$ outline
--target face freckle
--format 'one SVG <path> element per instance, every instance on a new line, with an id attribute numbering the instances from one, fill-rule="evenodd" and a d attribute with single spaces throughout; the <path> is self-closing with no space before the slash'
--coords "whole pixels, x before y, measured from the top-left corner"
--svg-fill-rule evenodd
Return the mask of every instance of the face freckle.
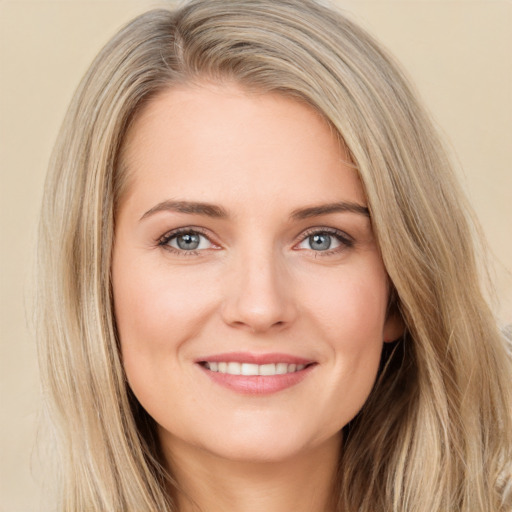
<path id="1" fill-rule="evenodd" d="M 124 144 L 123 155 L 130 181 L 118 210 L 112 268 L 115 311 L 127 381 L 141 404 L 157 423 L 164 450 L 171 455 L 180 446 L 198 448 L 219 457 L 241 460 L 278 460 L 339 443 L 339 431 L 362 407 L 374 383 L 384 339 L 396 339 L 397 327 L 385 317 L 388 298 L 387 276 L 373 237 L 363 189 L 357 174 L 327 123 L 311 108 L 279 94 L 250 94 L 235 85 L 203 85 L 168 89 L 148 103 L 132 124 Z"/>

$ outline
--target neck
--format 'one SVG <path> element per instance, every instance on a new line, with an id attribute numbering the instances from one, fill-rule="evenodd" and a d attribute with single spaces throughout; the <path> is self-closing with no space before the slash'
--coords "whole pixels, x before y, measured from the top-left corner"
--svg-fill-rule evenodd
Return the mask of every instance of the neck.
<path id="1" fill-rule="evenodd" d="M 198 448 L 178 443 L 173 443 L 172 452 L 166 454 L 173 474 L 180 488 L 178 492 L 173 491 L 178 504 L 178 512 L 262 512 L 334 512 L 333 497 L 334 478 L 337 468 L 340 445 L 340 438 L 335 438 L 317 447 L 283 461 L 261 462 L 234 461 L 222 458 Z"/>

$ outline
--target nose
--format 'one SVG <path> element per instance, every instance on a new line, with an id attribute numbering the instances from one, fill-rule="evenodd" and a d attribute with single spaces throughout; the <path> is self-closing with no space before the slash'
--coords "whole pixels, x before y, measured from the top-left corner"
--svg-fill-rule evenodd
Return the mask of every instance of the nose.
<path id="1" fill-rule="evenodd" d="M 276 258 L 272 251 L 256 253 L 252 253 L 249 257 L 240 257 L 230 272 L 225 284 L 222 311 L 223 320 L 230 326 L 247 330 L 254 333 L 260 333 L 270 330 L 283 329 L 290 325 L 297 317 L 297 309 L 293 294 L 293 285 L 283 262 Z"/>

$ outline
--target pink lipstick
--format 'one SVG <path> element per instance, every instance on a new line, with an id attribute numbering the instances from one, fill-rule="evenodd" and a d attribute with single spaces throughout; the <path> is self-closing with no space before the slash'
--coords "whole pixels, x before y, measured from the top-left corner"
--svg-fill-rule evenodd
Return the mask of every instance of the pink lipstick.
<path id="1" fill-rule="evenodd" d="M 316 365 L 315 361 L 287 354 L 274 353 L 266 354 L 236 353 L 227 353 L 207 356 L 196 361 L 203 372 L 216 383 L 241 394 L 269 394 L 284 390 L 299 383 L 308 376 L 311 371 Z"/>

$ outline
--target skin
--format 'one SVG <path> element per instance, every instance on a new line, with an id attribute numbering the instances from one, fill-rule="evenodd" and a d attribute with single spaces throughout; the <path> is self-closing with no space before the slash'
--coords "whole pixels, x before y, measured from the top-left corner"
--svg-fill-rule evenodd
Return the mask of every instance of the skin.
<path id="1" fill-rule="evenodd" d="M 332 482 L 341 445 L 340 431 L 361 409 L 375 381 L 383 340 L 397 339 L 402 329 L 394 318 L 386 318 L 388 280 L 367 214 L 356 211 L 309 212 L 310 216 L 292 216 L 297 210 L 342 202 L 366 207 L 366 198 L 357 174 L 326 122 L 310 107 L 277 94 L 251 94 L 234 85 L 203 84 L 169 89 L 152 100 L 137 117 L 126 138 L 122 159 L 128 173 L 128 190 L 119 205 L 112 268 L 114 303 L 127 379 L 138 400 L 157 423 L 165 457 L 182 490 L 178 495 L 180 510 L 230 511 L 329 511 Z M 252 354 L 285 353 L 315 362 L 305 378 L 295 385 L 271 394 L 242 394 L 214 383 L 196 361 L 206 355 L 244 351 Z M 201 244 L 195 251 L 182 251 L 172 230 L 199 231 Z M 179 212 L 171 202 L 202 202 L 224 209 L 225 216 L 211 216 L 212 211 Z M 313 250 L 310 236 L 316 232 L 332 243 L 328 250 Z"/>

